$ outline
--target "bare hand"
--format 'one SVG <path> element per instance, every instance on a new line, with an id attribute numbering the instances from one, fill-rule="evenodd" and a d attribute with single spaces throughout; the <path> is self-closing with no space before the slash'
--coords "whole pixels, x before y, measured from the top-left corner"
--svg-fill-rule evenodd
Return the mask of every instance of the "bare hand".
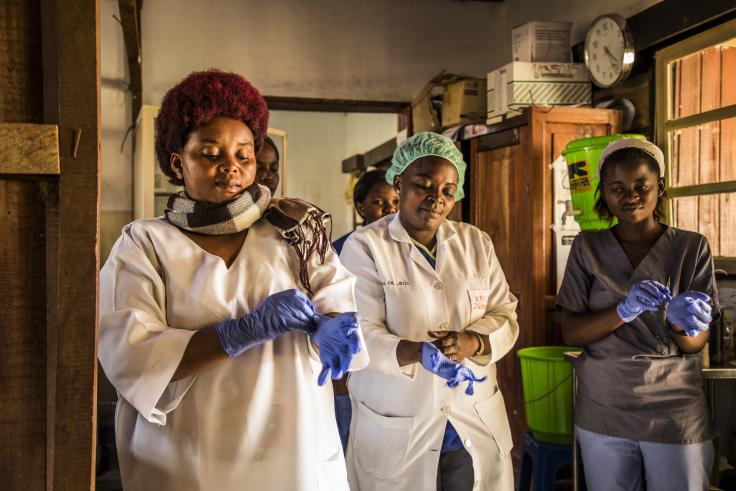
<path id="1" fill-rule="evenodd" d="M 466 358 L 474 356 L 480 346 L 477 336 L 471 333 L 452 331 L 427 331 L 432 338 L 437 339 L 433 343 L 441 350 L 443 354 L 453 361 L 459 362 Z"/>

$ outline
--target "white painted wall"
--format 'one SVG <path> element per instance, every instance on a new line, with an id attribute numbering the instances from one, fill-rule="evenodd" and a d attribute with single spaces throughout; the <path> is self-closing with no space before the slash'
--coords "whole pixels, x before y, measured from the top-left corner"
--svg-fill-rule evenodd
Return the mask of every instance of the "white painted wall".
<path id="1" fill-rule="evenodd" d="M 455 72 L 484 74 L 489 67 L 489 53 L 502 13 L 503 3 L 448 0 L 259 0 L 152 0 L 144 2 L 142 16 L 143 77 L 145 103 L 158 104 L 165 91 L 191 71 L 215 67 L 244 74 L 266 95 L 383 100 L 407 100 L 413 97 L 422 84 L 442 68 Z"/>
<path id="2" fill-rule="evenodd" d="M 288 131 L 288 160 L 286 173 L 281 175 L 286 181 L 287 195 L 306 199 L 333 215 L 333 240 L 352 229 L 352 205 L 347 203 L 344 197 L 349 177 L 341 172 L 341 160 L 358 153 L 363 153 L 395 136 L 397 128 L 397 116 L 392 114 L 334 113 L 319 112 L 271 111 L 270 127 Z"/>
<path id="3" fill-rule="evenodd" d="M 644 10 L 663 0 L 506 0 L 504 9 L 508 29 L 510 34 L 510 29 L 525 22 L 532 20 L 559 21 L 573 21 L 571 40 L 573 45 L 584 41 L 587 30 L 595 18 L 603 14 L 614 13 L 621 15 L 626 18 Z M 511 35 L 499 36 L 497 48 L 499 53 L 511 53 Z M 505 63 L 502 56 L 498 56 L 498 65 Z"/>
<path id="4" fill-rule="evenodd" d="M 100 202 L 101 216 L 101 260 L 105 259 L 114 240 L 119 236 L 121 227 L 132 219 L 132 133 L 123 146 L 123 141 L 126 131 L 132 123 L 132 105 L 130 92 L 126 89 L 129 78 L 126 55 L 121 24 L 113 16 L 119 17 L 118 0 L 100 0 L 100 11 L 101 89 L 102 165 L 102 185 Z"/>
<path id="5" fill-rule="evenodd" d="M 510 61 L 510 28 L 529 20 L 565 20 L 574 22 L 573 41 L 579 43 L 591 21 L 598 15 L 612 11 L 628 17 L 654 4 L 660 0 L 507 0 L 503 2 L 436 0 L 153 0 L 144 2 L 142 25 L 144 103 L 158 104 L 165 91 L 190 72 L 213 67 L 235 71 L 246 76 L 266 95 L 381 100 L 412 100 L 426 81 L 443 68 L 451 72 L 482 75 Z"/>

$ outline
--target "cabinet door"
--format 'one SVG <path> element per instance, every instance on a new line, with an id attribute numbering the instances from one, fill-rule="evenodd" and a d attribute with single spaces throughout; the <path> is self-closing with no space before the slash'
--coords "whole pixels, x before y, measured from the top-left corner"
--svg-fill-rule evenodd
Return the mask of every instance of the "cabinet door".
<path id="1" fill-rule="evenodd" d="M 488 140 L 478 139 L 471 142 L 470 197 L 470 222 L 490 235 L 498 258 L 504 272 L 511 291 L 519 301 L 517 310 L 520 333 L 516 346 L 528 346 L 533 344 L 530 314 L 528 293 L 530 277 L 529 258 L 531 253 L 530 242 L 527 232 L 532 214 L 529 204 L 530 178 L 527 145 L 520 143 L 528 140 L 528 125 L 506 131 L 516 132 L 505 137 L 501 135 L 496 141 L 512 144 L 491 149 Z M 497 379 L 505 400 L 509 419 L 514 439 L 515 453 L 521 448 L 521 439 L 527 430 L 522 403 L 523 399 L 520 367 L 515 352 L 515 348 L 497 363 Z"/>
<path id="2" fill-rule="evenodd" d="M 531 323 L 538 332 L 534 339 L 537 345 L 563 345 L 557 311 L 554 307 L 556 292 L 556 264 L 554 242 L 554 233 L 552 229 L 554 207 L 553 198 L 553 171 L 549 166 L 562 152 L 568 143 L 577 139 L 599 136 L 615 133 L 620 130 L 620 113 L 613 110 L 557 107 L 550 111 L 533 108 L 530 112 L 530 144 L 532 176 L 531 187 L 534 191 L 530 204 L 533 210 L 533 218 L 530 222 L 529 237 L 534 254 L 529 256 L 533 280 L 529 294 L 534 300 L 531 304 Z"/>

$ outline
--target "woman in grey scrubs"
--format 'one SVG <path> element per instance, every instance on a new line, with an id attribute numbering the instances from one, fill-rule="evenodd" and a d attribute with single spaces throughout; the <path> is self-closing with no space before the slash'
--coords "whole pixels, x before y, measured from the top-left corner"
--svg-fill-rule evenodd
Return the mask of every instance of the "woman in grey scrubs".
<path id="1" fill-rule="evenodd" d="M 649 490 L 708 490 L 708 476 L 713 462 L 712 429 L 702 389 L 700 352 L 707 343 L 711 318 L 710 298 L 716 296 L 712 257 L 706 238 L 697 233 L 672 228 L 661 223 L 664 193 L 663 154 L 654 144 L 633 139 L 622 139 L 609 144 L 601 156 L 599 170 L 601 179 L 596 210 L 602 218 L 618 218 L 618 225 L 608 230 L 580 233 L 573 244 L 557 303 L 562 312 L 562 332 L 566 343 L 585 347 L 575 366 L 579 379 L 575 418 L 577 439 L 580 443 L 588 488 L 596 491 L 641 489 L 643 477 Z"/>

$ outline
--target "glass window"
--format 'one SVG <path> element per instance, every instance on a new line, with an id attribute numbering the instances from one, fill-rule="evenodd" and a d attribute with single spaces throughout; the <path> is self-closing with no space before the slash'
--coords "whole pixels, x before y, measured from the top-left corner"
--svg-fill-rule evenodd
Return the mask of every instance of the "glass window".
<path id="1" fill-rule="evenodd" d="M 668 167 L 666 175 L 671 203 L 669 219 L 674 226 L 699 232 L 708 238 L 717 263 L 720 259 L 729 272 L 735 274 L 736 256 L 736 36 L 736 20 L 733 20 L 661 50 L 656 54 L 656 137 L 665 152 Z"/>

